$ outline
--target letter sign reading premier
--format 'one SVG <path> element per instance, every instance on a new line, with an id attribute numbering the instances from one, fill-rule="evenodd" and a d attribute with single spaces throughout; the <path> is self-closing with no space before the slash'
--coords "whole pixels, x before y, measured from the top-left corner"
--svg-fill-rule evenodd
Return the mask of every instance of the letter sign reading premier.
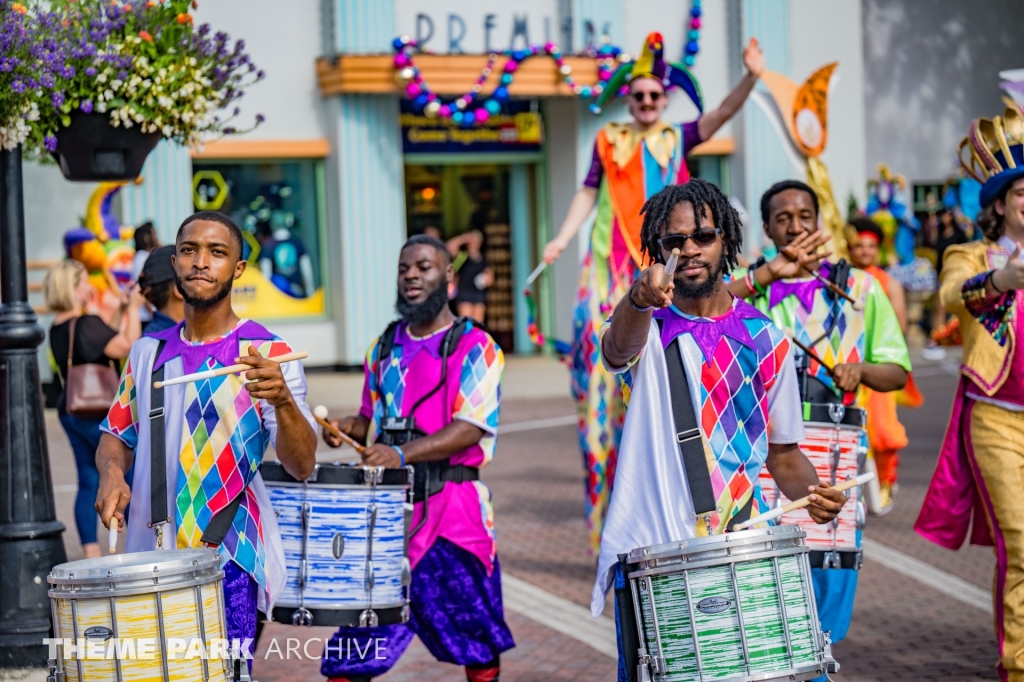
<path id="1" fill-rule="evenodd" d="M 396 22 L 399 35 L 407 35 L 417 40 L 420 46 L 435 53 L 460 54 L 484 54 L 494 51 L 522 49 L 528 45 L 555 42 L 567 53 L 579 50 L 589 44 L 599 44 L 602 36 L 611 34 L 614 17 L 574 17 L 563 12 L 576 3 L 567 3 L 556 0 L 518 0 L 514 3 L 506 3 L 495 0 L 395 0 Z"/>

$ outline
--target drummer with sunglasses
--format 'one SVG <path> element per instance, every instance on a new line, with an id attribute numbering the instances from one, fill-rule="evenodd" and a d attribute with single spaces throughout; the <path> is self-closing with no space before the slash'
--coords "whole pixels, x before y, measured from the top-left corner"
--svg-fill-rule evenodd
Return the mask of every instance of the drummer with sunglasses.
<path id="1" fill-rule="evenodd" d="M 810 495 L 809 513 L 819 524 L 834 520 L 847 498 L 817 477 L 814 467 L 798 448 L 804 434 L 795 368 L 789 340 L 766 316 L 728 291 L 723 276 L 734 267 L 743 241 L 739 216 L 716 186 L 697 178 L 684 185 L 671 186 L 654 195 L 643 207 L 642 244 L 644 255 L 655 262 L 639 276 L 601 332 L 601 355 L 608 370 L 618 375 L 629 398 L 616 477 L 601 544 L 597 578 L 592 595 L 592 612 L 595 617 L 603 610 L 608 589 L 627 590 L 619 556 L 634 549 L 726 532 L 735 524 L 768 510 L 757 480 L 765 465 L 791 500 Z M 622 647 L 622 627 L 632 627 L 618 597 L 616 618 L 619 635 L 619 681 L 624 682 L 629 665 Z M 676 420 L 681 404 L 695 416 L 692 433 Z M 665 283 L 666 262 L 677 248 L 679 261 Z M 703 484 L 704 499 L 711 498 L 707 509 L 696 509 L 697 489 Z"/>
<path id="2" fill-rule="evenodd" d="M 685 158 L 695 146 L 710 138 L 742 107 L 765 67 L 765 59 L 756 39 L 751 39 L 741 55 L 747 73 L 716 109 L 705 111 L 699 85 L 685 65 L 667 61 L 663 55 L 665 47 L 661 33 L 649 33 L 638 58 L 619 67 L 592 108 L 596 113 L 625 89 L 626 103 L 632 120 L 627 123 L 610 122 L 598 132 L 589 173 L 574 197 L 558 235 L 544 247 L 544 259 L 549 264 L 557 261 L 596 206 L 596 214 L 578 286 L 572 353 L 572 389 L 579 416 L 579 441 L 587 474 L 586 514 L 589 526 L 591 551 L 597 552 L 612 480 L 625 410 L 616 379 L 600 365 L 597 340 L 598 329 L 641 272 L 642 255 L 640 210 L 646 200 L 668 185 L 686 183 L 690 178 Z M 697 119 L 680 124 L 662 120 L 673 88 L 681 89 L 698 110 Z"/>

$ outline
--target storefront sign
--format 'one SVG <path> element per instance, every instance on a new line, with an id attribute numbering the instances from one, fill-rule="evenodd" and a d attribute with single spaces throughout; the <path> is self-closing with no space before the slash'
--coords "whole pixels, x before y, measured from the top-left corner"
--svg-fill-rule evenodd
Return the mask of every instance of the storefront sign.
<path id="1" fill-rule="evenodd" d="M 467 128 L 448 120 L 414 113 L 410 102 L 402 100 L 401 122 L 404 153 L 516 152 L 540 152 L 543 139 L 543 127 L 540 113 L 530 111 L 528 102 L 512 102 L 508 104 L 509 112 L 490 117 L 486 123 Z"/>

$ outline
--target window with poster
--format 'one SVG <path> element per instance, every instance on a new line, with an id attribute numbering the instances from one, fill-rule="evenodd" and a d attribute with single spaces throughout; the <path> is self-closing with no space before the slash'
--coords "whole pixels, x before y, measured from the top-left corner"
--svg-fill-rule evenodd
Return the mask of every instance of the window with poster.
<path id="1" fill-rule="evenodd" d="M 202 160 L 194 159 L 193 164 L 193 199 L 196 210 L 215 210 L 230 216 L 242 229 L 245 242 L 243 257 L 249 262 L 245 272 L 235 284 L 232 293 L 233 306 L 239 315 L 259 319 L 272 319 L 319 316 L 326 312 L 324 277 L 323 175 L 322 162 L 308 159 L 293 160 L 279 159 L 262 161 Z"/>

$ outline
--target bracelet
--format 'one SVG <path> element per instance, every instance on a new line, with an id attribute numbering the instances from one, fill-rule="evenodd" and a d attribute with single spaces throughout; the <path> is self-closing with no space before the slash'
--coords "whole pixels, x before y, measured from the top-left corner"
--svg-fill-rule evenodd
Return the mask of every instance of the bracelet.
<path id="1" fill-rule="evenodd" d="M 642 307 L 638 306 L 634 301 L 632 297 L 633 289 L 632 285 L 627 293 L 627 297 L 630 305 L 634 310 L 638 312 L 645 313 L 653 311 L 655 308 L 654 306 Z"/>
<path id="2" fill-rule="evenodd" d="M 749 271 L 751 278 L 751 282 L 755 288 L 757 296 L 765 296 L 767 293 L 767 288 L 763 286 L 758 282 L 754 273 L 757 268 Z"/>
<path id="3" fill-rule="evenodd" d="M 1001 290 L 996 286 L 994 282 L 994 278 L 995 270 L 990 270 L 987 276 L 987 281 L 992 287 L 999 296 L 1007 292 Z"/>
<path id="4" fill-rule="evenodd" d="M 403 451 L 400 446 L 391 446 L 399 455 L 400 459 L 400 466 L 402 467 L 406 466 L 406 459 Z"/>
<path id="5" fill-rule="evenodd" d="M 757 296 L 757 290 L 754 283 L 753 270 L 748 270 L 743 280 L 746 285 L 751 296 Z"/>

